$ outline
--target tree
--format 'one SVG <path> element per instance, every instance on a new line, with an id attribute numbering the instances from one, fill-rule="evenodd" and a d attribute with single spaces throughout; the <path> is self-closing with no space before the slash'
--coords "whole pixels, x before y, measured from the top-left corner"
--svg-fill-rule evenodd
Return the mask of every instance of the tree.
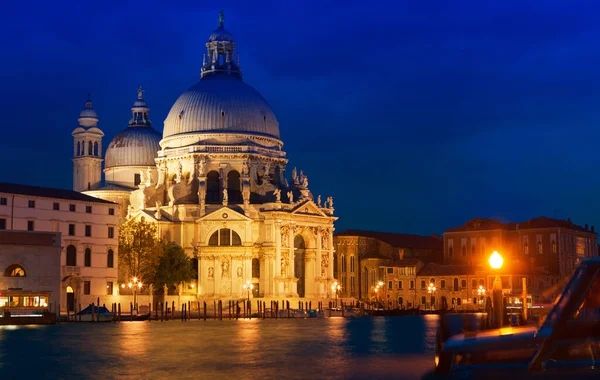
<path id="1" fill-rule="evenodd" d="M 119 266 L 126 267 L 129 271 L 129 276 L 138 278 L 144 282 L 148 283 L 154 278 L 154 270 L 161 254 L 163 246 L 158 238 L 156 225 L 146 222 L 142 217 L 140 221 L 132 220 L 127 221 L 119 226 Z"/>
<path id="2" fill-rule="evenodd" d="M 181 247 L 173 243 L 171 243 L 165 246 L 164 252 L 160 257 L 155 268 L 153 283 L 155 289 L 162 289 L 165 285 L 169 287 L 180 284 L 184 282 L 190 282 L 194 277 L 194 272 L 191 267 L 190 259 Z"/>

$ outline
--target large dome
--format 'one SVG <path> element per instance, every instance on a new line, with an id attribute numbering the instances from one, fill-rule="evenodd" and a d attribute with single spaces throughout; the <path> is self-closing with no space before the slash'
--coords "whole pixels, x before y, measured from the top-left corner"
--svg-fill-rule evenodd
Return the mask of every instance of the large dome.
<path id="1" fill-rule="evenodd" d="M 129 127 L 115 136 L 110 143 L 105 154 L 105 169 L 124 166 L 154 166 L 157 152 L 161 149 L 159 143 L 161 139 L 160 133 L 150 127 Z"/>
<path id="2" fill-rule="evenodd" d="M 198 83 L 182 94 L 172 107 L 165 120 L 164 125 L 163 138 L 179 134 L 197 132 L 235 132 L 263 134 L 279 138 L 279 125 L 274 114 L 266 100 L 255 90 L 250 86 L 244 83 L 241 78 L 224 74 L 206 76 Z"/>

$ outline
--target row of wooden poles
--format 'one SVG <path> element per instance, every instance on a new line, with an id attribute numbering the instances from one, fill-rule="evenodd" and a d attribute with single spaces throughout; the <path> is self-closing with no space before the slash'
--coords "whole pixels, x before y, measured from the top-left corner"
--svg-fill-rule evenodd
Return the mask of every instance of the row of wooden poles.
<path id="1" fill-rule="evenodd" d="M 264 319 L 269 318 L 278 318 L 282 317 L 280 312 L 284 311 L 284 317 L 290 318 L 294 316 L 295 310 L 290 308 L 290 302 L 285 300 L 281 301 L 270 301 L 270 308 L 267 308 L 266 302 L 257 300 L 257 313 L 256 317 Z M 237 301 L 229 300 L 227 307 L 227 315 L 229 319 L 252 318 L 252 306 L 250 300 Z M 175 319 L 175 301 L 172 301 L 170 309 L 168 302 L 156 302 L 154 310 L 154 320 L 166 321 Z M 181 305 L 180 317 L 183 322 L 192 319 L 192 302 L 190 301 Z M 212 319 L 223 319 L 224 304 L 222 300 L 216 301 L 213 301 L 213 314 Z M 207 320 L 207 301 L 198 302 L 194 302 L 197 307 L 197 319 Z M 122 318 L 122 310 L 120 302 L 111 304 L 111 311 L 113 315 L 112 322 L 120 322 Z M 298 310 L 303 313 L 312 310 L 312 302 L 298 301 Z M 92 303 L 91 321 L 100 321 L 100 315 L 95 311 L 96 304 Z M 67 321 L 81 321 L 81 313 L 71 315 L 67 310 Z M 134 321 L 134 305 L 130 301 L 129 308 L 129 320 Z M 317 313 L 324 313 L 323 302 L 317 302 Z M 151 302 L 148 306 L 149 315 L 147 319 L 152 321 Z M 329 305 L 329 316 L 331 316 L 331 310 L 336 304 L 330 300 Z M 343 302 L 341 302 L 341 312 L 343 317 L 345 307 Z M 78 308 L 81 312 L 81 303 Z M 102 306 L 106 307 L 104 303 Z"/>

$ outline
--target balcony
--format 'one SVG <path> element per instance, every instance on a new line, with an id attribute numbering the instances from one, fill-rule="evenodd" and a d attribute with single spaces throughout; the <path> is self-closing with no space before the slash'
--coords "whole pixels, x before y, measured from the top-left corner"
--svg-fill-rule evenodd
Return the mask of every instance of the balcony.
<path id="1" fill-rule="evenodd" d="M 62 266 L 62 275 L 63 277 L 68 276 L 79 276 L 80 274 L 80 267 L 78 266 Z"/>

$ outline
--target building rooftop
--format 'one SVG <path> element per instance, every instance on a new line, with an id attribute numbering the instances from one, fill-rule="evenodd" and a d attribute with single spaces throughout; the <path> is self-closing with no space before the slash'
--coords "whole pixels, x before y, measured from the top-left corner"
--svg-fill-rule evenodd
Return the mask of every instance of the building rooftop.
<path id="1" fill-rule="evenodd" d="M 335 235 L 338 236 L 355 236 L 372 238 L 380 240 L 396 248 L 404 248 L 428 250 L 443 250 L 443 238 L 434 235 L 430 236 L 426 236 L 409 234 L 393 233 L 369 231 L 357 230 L 345 230 Z"/>
<path id="2" fill-rule="evenodd" d="M 417 259 L 412 259 L 408 259 L 396 260 L 389 264 L 384 265 L 387 267 L 410 267 L 415 266 L 422 262 L 421 260 Z"/>
<path id="3" fill-rule="evenodd" d="M 0 182 L 0 193 L 6 193 L 39 197 L 54 198 L 77 201 L 89 202 L 96 203 L 115 204 L 115 203 L 93 197 L 71 190 L 53 188 L 33 186 Z"/>
<path id="4" fill-rule="evenodd" d="M 495 230 L 504 230 L 509 231 L 530 229 L 553 228 L 562 228 L 586 232 L 595 233 L 593 225 L 589 230 L 587 226 L 583 227 L 575 224 L 570 219 L 564 220 L 541 216 L 517 223 L 513 222 L 504 223 L 493 219 L 477 218 L 467 222 L 463 225 L 458 227 L 451 228 L 446 232 L 461 232 L 472 231 Z"/>
<path id="5" fill-rule="evenodd" d="M 467 275 L 471 275 L 475 274 L 475 268 L 471 266 L 465 265 L 446 265 L 433 263 L 429 263 L 422 268 L 417 275 L 420 276 L 452 276 Z"/>

